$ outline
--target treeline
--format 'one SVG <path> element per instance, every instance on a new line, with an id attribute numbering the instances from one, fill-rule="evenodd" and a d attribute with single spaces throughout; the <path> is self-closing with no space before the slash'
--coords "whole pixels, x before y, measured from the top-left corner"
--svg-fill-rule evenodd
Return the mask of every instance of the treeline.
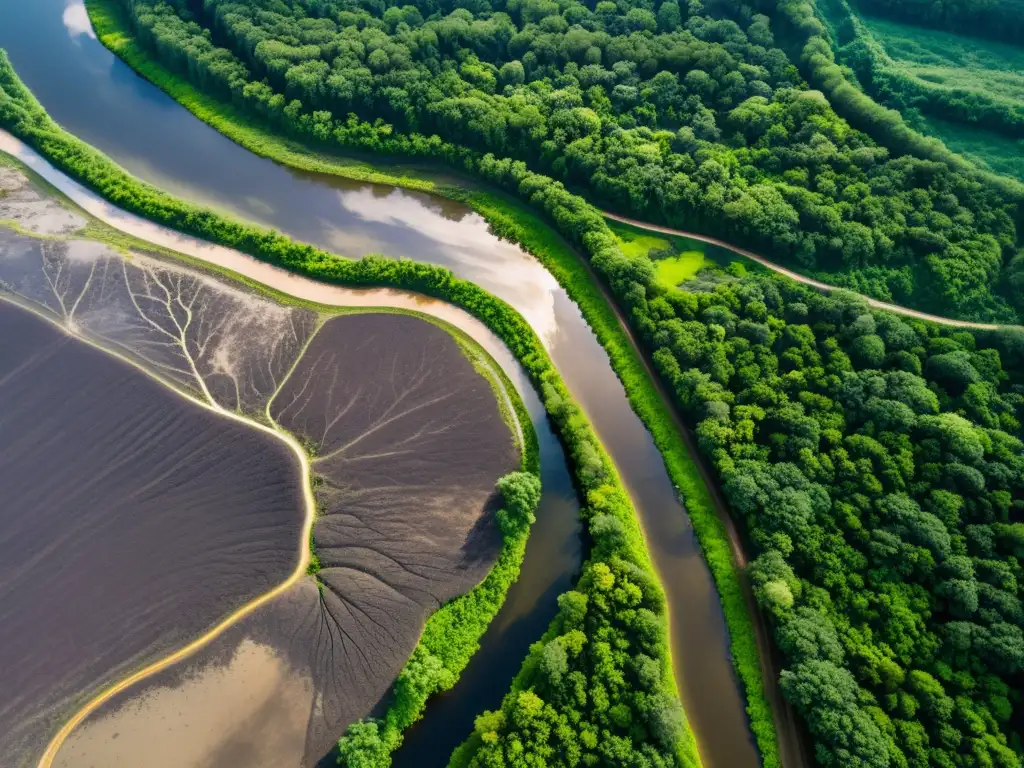
<path id="1" fill-rule="evenodd" d="M 1012 137 L 1024 137 L 1024 104 L 986 91 L 983 77 L 979 75 L 976 89 L 930 82 L 915 75 L 913 71 L 893 60 L 852 9 L 846 0 L 822 0 L 817 6 L 831 24 L 834 41 L 840 61 L 854 71 L 860 84 L 882 103 L 902 113 L 909 109 L 920 109 L 950 121 L 987 128 Z"/>
<path id="2" fill-rule="evenodd" d="M 841 46 L 839 52 L 840 60 L 855 72 L 859 81 L 878 100 L 903 114 L 910 109 L 917 109 L 950 121 L 985 128 L 1016 138 L 1024 138 L 1024 104 L 986 91 L 983 80 L 980 76 L 976 88 L 955 87 L 926 81 L 891 59 L 880 45 L 854 17 L 848 17 L 846 22 L 851 33 L 849 42 Z"/>
<path id="3" fill-rule="evenodd" d="M 820 7 L 827 12 L 834 5 L 833 19 L 853 16 L 850 5 L 843 0 L 762 0 L 778 17 L 783 37 L 804 68 L 812 85 L 822 90 L 836 109 L 855 127 L 875 137 L 888 136 L 887 145 L 899 151 L 944 163 L 955 170 L 969 175 L 974 169 L 968 162 L 949 150 L 938 140 L 924 136 L 910 128 L 896 111 L 881 106 L 862 91 L 848 77 L 836 60 L 831 38 L 819 14 Z"/>
<path id="4" fill-rule="evenodd" d="M 858 5 L 867 12 L 908 23 L 948 30 L 954 32 L 981 36 L 1013 43 L 1024 44 L 1024 0 L 943 0 L 939 2 L 932 0 L 859 0 Z"/>
<path id="5" fill-rule="evenodd" d="M 831 16 L 830 24 L 840 25 L 855 14 L 846 0 L 758 0 L 779 22 L 780 36 L 799 61 L 811 84 L 823 91 L 835 109 L 854 127 L 868 134 L 880 143 L 896 152 L 909 154 L 943 163 L 955 173 L 980 181 L 996 190 L 1001 198 L 1018 202 L 1015 217 L 1019 224 L 1022 214 L 1020 206 L 1024 198 L 1024 186 L 1014 181 L 979 170 L 972 163 L 950 150 L 938 139 L 922 135 L 902 119 L 900 113 L 875 102 L 837 62 L 832 38 L 821 18 Z"/>
<path id="6" fill-rule="evenodd" d="M 775 276 L 737 279 L 722 275 L 693 293 L 679 290 L 648 304 L 652 317 L 664 313 L 654 302 L 669 302 L 676 317 L 660 323 L 653 336 L 655 362 L 696 428 L 701 451 L 711 460 L 755 556 L 749 570 L 759 604 L 773 617 L 776 642 L 787 662 L 781 686 L 815 737 L 817 764 L 848 768 L 898 766 L 1020 768 L 1024 663 L 1024 446 L 1020 439 L 1024 400 L 1024 332 L 982 335 L 953 330 L 874 311 L 849 294 L 827 296 Z"/>
<path id="7" fill-rule="evenodd" d="M 170 4 L 121 0 L 130 7 L 137 36 L 161 61 L 203 89 L 292 135 L 328 146 L 353 146 L 386 152 L 393 136 L 415 144 L 418 156 L 460 158 L 469 150 L 522 160 L 534 171 L 588 191 L 592 198 L 634 216 L 713 233 L 765 251 L 775 258 L 883 298 L 976 318 L 1014 318 L 1021 298 L 1007 289 L 1003 266 L 1017 249 L 1016 204 L 1004 191 L 977 179 L 970 165 L 904 127 L 893 111 L 865 127 L 894 140 L 893 145 L 939 162 L 908 156 L 896 158 L 838 118 L 825 98 L 798 88 L 796 72 L 775 43 L 769 19 L 746 6 L 632 2 L 619 5 L 532 0 L 453 8 L 429 1 L 396 9 L 351 1 L 205 3 L 204 27 Z M 823 36 L 810 50 L 836 70 L 829 97 L 859 99 L 876 112 L 881 108 L 845 80 Z M 807 4 L 792 8 L 796 21 L 818 23 Z M 364 124 L 377 118 L 387 122 L 374 128 Z"/>
<path id="8" fill-rule="evenodd" d="M 583 501 L 582 518 L 592 549 L 578 587 L 561 598 L 560 611 L 540 650 L 555 644 L 565 652 L 564 686 L 575 692 L 581 684 L 584 697 L 537 699 L 540 705 L 502 721 L 488 745 L 501 744 L 549 764 L 568 759 L 641 765 L 684 766 L 697 764 L 696 750 L 686 724 L 672 678 L 664 598 L 653 570 L 629 496 L 582 410 L 574 401 L 532 328 L 513 308 L 440 266 L 372 256 L 350 261 L 267 230 L 230 220 L 215 212 L 175 198 L 128 175 L 106 157 L 61 129 L 18 79 L 5 53 L 0 49 L 0 125 L 45 155 L 50 162 L 116 205 L 164 225 L 249 254 L 319 280 L 351 286 L 389 286 L 438 298 L 462 308 L 486 324 L 516 357 L 540 394 L 556 431 L 564 445 Z M 372 722 L 360 725 L 344 748 L 353 766 L 384 765 L 394 744 L 388 728 Z M 413 702 L 451 681 L 439 662 L 415 658 L 404 673 L 399 702 Z M 576 635 L 562 641 L 560 631 L 583 617 L 591 634 L 581 645 Z M 608 238 L 591 242 L 614 258 L 614 239 L 596 214 Z M 574 723 L 574 727 L 547 728 L 552 719 Z"/>

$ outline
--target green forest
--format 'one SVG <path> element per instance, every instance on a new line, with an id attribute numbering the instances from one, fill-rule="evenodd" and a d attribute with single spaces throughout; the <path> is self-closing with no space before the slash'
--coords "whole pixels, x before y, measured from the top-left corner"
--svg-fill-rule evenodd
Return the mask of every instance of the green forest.
<path id="1" fill-rule="evenodd" d="M 816 8 L 829 29 L 838 59 L 852 70 L 859 83 L 881 104 L 899 111 L 910 125 L 924 133 L 942 138 L 950 149 L 960 152 L 985 169 L 1024 179 L 1024 163 L 1020 160 L 1024 144 L 1024 47 L 921 26 L 922 21 L 905 23 L 860 15 L 848 0 L 818 0 Z"/>
<path id="2" fill-rule="evenodd" d="M 894 152 L 853 128 L 816 92 L 807 90 L 796 67 L 776 43 L 773 19 L 747 3 L 599 2 L 592 6 L 570 0 L 508 0 L 504 2 L 430 2 L 394 7 L 365 0 L 268 0 L 166 4 L 133 0 L 129 5 L 137 38 L 165 64 L 205 90 L 288 133 L 316 143 L 438 158 L 463 165 L 469 152 L 526 162 L 528 169 L 587 194 L 589 201 L 636 217 L 713 234 L 759 249 L 778 261 L 876 297 L 980 319 L 1014 319 L 1020 311 L 1018 240 L 1019 201 L 1002 189 L 957 171 L 943 161 Z"/>
<path id="3" fill-rule="evenodd" d="M 696 428 L 702 453 L 712 461 L 734 512 L 743 519 L 754 559 L 749 572 L 760 604 L 774 619 L 776 641 L 788 663 L 780 683 L 815 738 L 820 766 L 1020 766 L 1020 693 L 1024 670 L 1024 568 L 1024 444 L 1020 439 L 1024 397 L 1024 353 L 1024 335 L 956 331 L 869 310 L 861 300 L 849 295 L 826 296 L 778 277 L 735 278 L 720 272 L 716 281 L 701 280 L 699 290 L 667 295 L 677 314 L 654 331 L 655 361 Z"/>

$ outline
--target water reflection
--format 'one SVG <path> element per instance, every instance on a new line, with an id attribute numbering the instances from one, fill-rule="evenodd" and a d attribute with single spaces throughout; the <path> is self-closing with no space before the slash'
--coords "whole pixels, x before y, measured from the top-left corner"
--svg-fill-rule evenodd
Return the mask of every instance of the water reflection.
<path id="1" fill-rule="evenodd" d="M 78 2 L 73 2 L 66 7 L 63 13 L 62 18 L 64 24 L 67 29 L 70 36 L 74 40 L 83 35 L 97 39 L 83 2 Z"/>
<path id="2" fill-rule="evenodd" d="M 460 208 L 453 212 L 440 205 L 425 205 L 424 200 L 396 189 L 381 196 L 376 188 L 362 186 L 355 189 L 337 192 L 342 208 L 362 221 L 402 228 L 439 246 L 445 253 L 450 266 L 463 278 L 484 286 L 519 309 L 550 350 L 558 326 L 555 310 L 555 294 L 564 293 L 553 276 L 534 259 L 515 245 L 502 241 L 494 241 L 490 249 L 482 249 L 481 244 L 494 239 L 485 220 L 478 214 Z M 341 234 L 338 243 L 351 246 L 343 252 L 365 252 L 366 248 L 353 247 L 352 236 Z"/>

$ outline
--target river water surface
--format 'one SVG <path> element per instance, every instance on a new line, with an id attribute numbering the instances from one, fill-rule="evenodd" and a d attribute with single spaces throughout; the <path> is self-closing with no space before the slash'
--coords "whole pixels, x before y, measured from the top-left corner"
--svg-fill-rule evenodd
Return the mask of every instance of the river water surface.
<path id="1" fill-rule="evenodd" d="M 668 597 L 676 678 L 706 765 L 721 768 L 756 766 L 758 762 L 728 651 L 728 637 L 713 581 L 701 556 L 688 519 L 648 432 L 632 411 L 605 354 L 575 306 L 540 264 L 520 249 L 493 236 L 482 218 L 462 206 L 427 195 L 292 171 L 236 146 L 135 74 L 95 40 L 80 4 L 66 0 L 0 0 L 0 47 L 6 48 L 19 74 L 54 118 L 70 131 L 103 151 L 137 176 L 194 201 L 205 203 L 347 256 L 380 253 L 443 265 L 511 303 L 527 318 L 544 341 L 559 371 L 595 426 L 635 502 Z M 482 649 L 455 691 L 430 707 L 424 726 L 413 729 L 396 762 L 409 765 L 443 765 L 451 748 L 469 733 L 474 713 L 497 706 L 531 639 L 536 639 L 553 612 L 553 598 L 573 576 L 574 557 L 560 558 L 561 574 L 539 591 L 517 590 L 485 638 Z M 296 295 L 301 279 L 275 271 L 274 278 L 256 278 Z M 566 551 L 564 538 L 554 549 Z"/>

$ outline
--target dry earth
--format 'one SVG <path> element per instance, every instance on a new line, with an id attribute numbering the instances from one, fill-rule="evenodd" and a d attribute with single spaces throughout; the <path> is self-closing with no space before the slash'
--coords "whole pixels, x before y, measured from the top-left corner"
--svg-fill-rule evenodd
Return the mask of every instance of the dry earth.
<path id="1" fill-rule="evenodd" d="M 302 496 L 296 462 L 286 445 L 239 423 L 216 417 L 109 355 L 77 342 L 52 325 L 8 303 L 0 302 L 0 491 L 0 731 L 0 765 L 18 766 L 45 742 L 76 699 L 134 667 L 180 646 L 235 608 L 288 577 L 299 555 L 295 542 L 302 525 Z"/>

